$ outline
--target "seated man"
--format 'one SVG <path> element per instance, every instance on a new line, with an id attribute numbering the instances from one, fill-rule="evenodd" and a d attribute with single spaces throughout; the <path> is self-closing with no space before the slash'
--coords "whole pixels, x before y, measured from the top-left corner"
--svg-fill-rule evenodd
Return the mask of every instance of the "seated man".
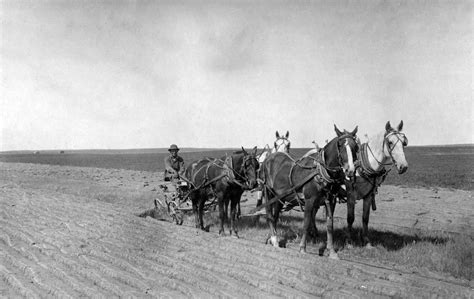
<path id="1" fill-rule="evenodd" d="M 167 181 L 172 181 L 181 177 L 184 176 L 185 167 L 184 165 L 184 161 L 182 157 L 178 156 L 178 153 L 179 149 L 176 144 L 172 144 L 168 150 L 171 154 L 165 158 L 164 161 L 165 167 L 164 176 L 164 180 Z"/>

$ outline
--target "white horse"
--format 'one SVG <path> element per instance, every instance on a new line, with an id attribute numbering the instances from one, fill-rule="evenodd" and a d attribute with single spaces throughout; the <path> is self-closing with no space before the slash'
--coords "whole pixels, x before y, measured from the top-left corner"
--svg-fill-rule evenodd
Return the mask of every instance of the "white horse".
<path id="1" fill-rule="evenodd" d="M 352 231 L 352 225 L 354 221 L 354 209 L 356 200 L 363 199 L 363 213 L 362 218 L 363 228 L 362 235 L 363 241 L 370 249 L 371 245 L 368 236 L 368 226 L 370 211 L 370 207 L 376 211 L 375 196 L 377 189 L 383 182 L 391 167 L 395 165 L 399 174 L 403 174 L 408 168 L 408 164 L 405 157 L 404 148 L 409 144 L 405 134 L 401 132 L 403 125 L 402 120 L 396 129 L 392 128 L 389 121 L 386 123 L 385 130 L 376 135 L 372 138 L 368 138 L 367 142 L 361 145 L 358 160 L 360 162 L 355 175 L 351 181 L 346 180 L 347 198 L 347 208 L 348 238 L 351 239 Z"/>
<path id="2" fill-rule="evenodd" d="M 258 159 L 258 161 L 260 165 L 260 167 L 269 154 L 277 152 L 283 152 L 288 154 L 290 149 L 291 143 L 288 138 L 289 138 L 289 132 L 288 130 L 284 136 L 280 136 L 279 132 L 277 130 L 276 132 L 276 140 L 274 141 L 274 145 L 272 149 L 268 144 L 264 147 L 264 148 Z M 262 197 L 263 195 L 261 190 L 257 191 L 257 206 L 260 206 L 262 203 Z"/>

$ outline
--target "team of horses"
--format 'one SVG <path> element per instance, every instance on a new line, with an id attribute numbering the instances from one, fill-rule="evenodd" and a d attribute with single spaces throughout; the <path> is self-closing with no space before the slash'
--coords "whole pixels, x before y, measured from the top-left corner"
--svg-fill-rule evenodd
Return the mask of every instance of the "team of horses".
<path id="1" fill-rule="evenodd" d="M 281 212 L 297 206 L 304 210 L 303 233 L 299 247 L 301 252 L 306 252 L 306 245 L 308 238 L 318 236 L 314 218 L 320 206 L 324 206 L 326 211 L 327 241 L 323 243 L 319 250 L 321 255 L 327 248 L 330 258 L 338 259 L 333 242 L 333 216 L 337 200 L 343 198 L 347 201 L 347 237 L 349 244 L 353 233 L 354 211 L 356 201 L 363 198 L 362 235 L 364 243 L 369 247 L 368 227 L 370 208 L 376 210 L 375 197 L 377 189 L 384 180 L 391 168 L 395 165 L 400 175 L 407 170 L 408 164 L 405 158 L 404 149 L 409 142 L 403 132 L 403 120 L 395 129 L 387 121 L 385 129 L 363 144 L 357 136 L 357 126 L 353 131 L 341 130 L 334 126 L 336 135 L 324 147 L 313 149 L 297 160 L 288 155 L 290 150 L 289 131 L 284 136 L 276 132 L 276 139 L 272 148 L 267 145 L 261 153 L 257 155 L 257 146 L 249 151 L 243 149 L 218 159 L 207 157 L 190 163 L 185 172 L 185 180 L 191 184 L 190 199 L 192 203 L 196 227 L 205 230 L 203 219 L 204 204 L 211 198 L 217 201 L 219 211 L 220 225 L 219 234 L 224 234 L 224 223 L 229 222 L 231 235 L 238 237 L 236 222 L 240 211 L 240 199 L 245 190 L 258 189 L 263 196 L 263 202 L 259 201 L 253 212 L 265 209 L 267 221 L 270 228 L 269 242 L 278 247 L 280 242 L 277 231 L 278 220 Z M 230 214 L 228 217 L 228 207 L 230 203 Z"/>

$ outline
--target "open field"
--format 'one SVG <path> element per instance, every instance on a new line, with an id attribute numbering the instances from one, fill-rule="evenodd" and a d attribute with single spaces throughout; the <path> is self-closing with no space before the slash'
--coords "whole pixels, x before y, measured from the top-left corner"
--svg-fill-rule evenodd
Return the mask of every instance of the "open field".
<path id="1" fill-rule="evenodd" d="M 243 217 L 239 225 L 240 239 L 218 236 L 214 211 L 205 215 L 205 222 L 211 225 L 209 234 L 193 228 L 191 216 L 180 226 L 148 217 L 142 218 L 136 216 L 152 206 L 152 199 L 164 197 L 158 185 L 163 183 L 161 173 L 153 171 L 57 166 L 0 162 L 0 297 L 126 297 L 255 297 L 328 297 L 377 298 L 381 297 L 442 298 L 474 298 L 474 288 L 472 267 L 474 246 L 474 204 L 471 191 L 437 188 L 417 188 L 383 185 L 377 197 L 379 209 L 371 213 L 370 226 L 375 249 L 368 249 L 357 244 L 353 249 L 345 247 L 342 238 L 346 210 L 344 204 L 337 205 L 335 226 L 337 250 L 341 260 L 336 261 L 316 255 L 318 244 L 309 244 L 309 254 L 298 253 L 298 243 L 301 232 L 301 212 L 289 212 L 282 219 L 282 233 L 287 239 L 286 248 L 275 248 L 263 244 L 268 230 L 261 216 Z M 254 193 L 245 192 L 242 204 L 243 214 L 255 205 Z M 324 214 L 320 211 L 316 219 L 320 235 L 324 236 Z M 360 226 L 361 203 L 356 206 L 356 227 Z M 157 211 L 156 218 L 169 219 L 163 211 Z"/>
<path id="2" fill-rule="evenodd" d="M 468 190 L 474 190 L 474 144 L 464 146 L 441 146 L 407 147 L 405 151 L 409 167 L 408 171 L 400 177 L 395 171 L 387 177 L 386 184 L 403 186 L 435 188 L 439 187 Z M 131 152 L 131 150 L 115 151 L 78 151 L 62 154 L 57 151 L 48 151 L 35 155 L 31 153 L 16 153 L 0 154 L 0 161 L 7 162 L 32 163 L 43 164 L 77 166 L 121 169 L 145 171 L 164 171 L 163 160 L 167 153 L 162 149 L 157 149 L 155 153 L 148 150 Z M 228 150 L 211 150 L 189 149 L 180 153 L 187 162 L 199 159 L 205 156 L 220 157 L 232 151 Z M 300 158 L 309 149 L 301 149 L 297 148 L 290 151 L 294 158 Z"/>

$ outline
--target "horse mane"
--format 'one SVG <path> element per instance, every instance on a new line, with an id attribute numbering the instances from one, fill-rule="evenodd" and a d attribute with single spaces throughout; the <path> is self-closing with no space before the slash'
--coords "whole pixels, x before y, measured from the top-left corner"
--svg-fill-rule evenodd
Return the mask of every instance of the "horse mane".
<path id="1" fill-rule="evenodd" d="M 333 150 L 335 149 L 337 152 L 337 143 L 339 139 L 339 137 L 335 137 L 329 141 L 323 148 L 325 151 L 326 152 Z M 334 149 L 333 148 L 334 146 Z"/>
<path id="2" fill-rule="evenodd" d="M 367 142 L 366 142 L 370 147 L 373 152 L 383 151 L 382 145 L 383 147 L 383 141 L 385 137 L 385 131 L 383 131 L 376 134 L 372 137 L 366 134 L 367 138 Z"/>

